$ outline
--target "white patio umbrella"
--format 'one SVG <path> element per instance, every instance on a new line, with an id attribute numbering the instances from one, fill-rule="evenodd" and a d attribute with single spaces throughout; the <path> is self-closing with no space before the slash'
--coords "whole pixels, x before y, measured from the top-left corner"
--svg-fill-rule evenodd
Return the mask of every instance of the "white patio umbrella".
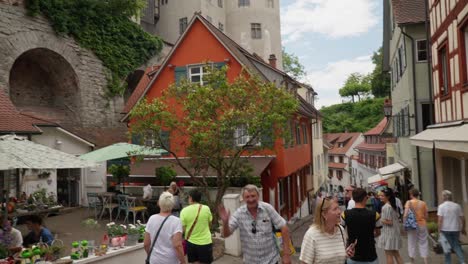
<path id="1" fill-rule="evenodd" d="M 0 170 L 6 170 L 23 168 L 26 169 L 55 169 L 78 168 L 92 167 L 97 165 L 96 163 L 84 160 L 78 157 L 40 144 L 35 143 L 24 138 L 19 137 L 15 135 L 7 135 L 3 136 L 0 136 Z"/>
<path id="2" fill-rule="evenodd" d="M 126 143 L 116 143 L 106 147 L 84 154 L 80 156 L 81 159 L 97 162 L 123 158 L 127 157 L 136 156 L 159 156 L 164 153 L 166 153 L 166 151 L 162 149 L 157 149 L 144 146 Z"/>

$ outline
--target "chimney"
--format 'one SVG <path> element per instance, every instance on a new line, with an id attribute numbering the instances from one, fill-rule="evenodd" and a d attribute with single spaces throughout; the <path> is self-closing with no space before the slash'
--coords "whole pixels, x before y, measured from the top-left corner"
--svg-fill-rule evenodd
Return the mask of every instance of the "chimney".
<path id="1" fill-rule="evenodd" d="M 275 55 L 276 54 L 270 54 L 269 58 L 268 61 L 269 59 L 269 64 L 274 68 L 276 68 L 276 65 L 277 59 Z"/>

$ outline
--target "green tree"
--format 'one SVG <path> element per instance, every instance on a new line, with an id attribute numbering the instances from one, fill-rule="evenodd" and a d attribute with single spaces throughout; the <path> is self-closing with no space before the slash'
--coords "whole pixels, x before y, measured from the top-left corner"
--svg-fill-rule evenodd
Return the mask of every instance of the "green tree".
<path id="1" fill-rule="evenodd" d="M 371 74 L 371 91 L 374 97 L 384 97 L 389 96 L 390 92 L 390 77 L 388 72 L 383 72 L 383 52 L 381 46 L 378 51 L 373 53 L 372 61 L 375 66 L 374 70 Z"/>
<path id="2" fill-rule="evenodd" d="M 211 208 L 215 210 L 229 185 L 230 179 L 246 175 L 252 168 L 242 156 L 247 156 L 257 153 L 260 149 L 273 148 L 274 141 L 278 138 L 288 136 L 287 124 L 298 107 L 298 103 L 294 96 L 283 89 L 279 89 L 274 83 L 266 82 L 256 76 L 247 76 L 246 72 L 241 73 L 235 80 L 227 82 L 226 78 L 227 66 L 219 70 L 211 67 L 205 67 L 208 74 L 204 75 L 204 85 L 183 80 L 165 89 L 162 96 L 151 100 L 142 100 L 130 113 L 131 135 L 141 136 L 142 141 L 151 138 L 157 146 L 164 149 L 173 155 L 177 164 L 191 177 L 192 181 L 202 189 Z M 212 198 L 208 191 L 209 182 L 207 176 L 209 172 L 216 175 L 217 196 Z M 169 133 L 170 137 L 178 140 L 177 146 L 168 146 L 167 141 L 162 135 Z M 244 140 L 241 144 L 237 144 L 239 140 Z M 181 158 L 188 157 L 189 162 Z"/>
<path id="3" fill-rule="evenodd" d="M 306 72 L 305 71 L 305 67 L 300 63 L 299 58 L 295 55 L 291 53 L 287 53 L 283 47 L 282 53 L 283 59 L 283 71 L 292 76 L 296 79 L 300 78 L 305 77 Z"/>
<path id="4" fill-rule="evenodd" d="M 370 98 L 354 103 L 346 103 L 333 105 L 326 107 L 322 107 L 320 111 L 323 116 L 323 127 L 325 133 L 338 133 L 347 131 L 352 132 L 365 132 L 369 130 L 379 123 L 384 116 L 383 111 L 384 98 Z"/>
<path id="5" fill-rule="evenodd" d="M 120 185 L 124 179 L 125 180 L 130 174 L 130 167 L 126 165 L 120 164 L 112 164 L 108 169 L 109 173 L 118 181 L 118 185 Z M 125 183 L 123 186 L 123 192 L 125 192 Z"/>
<path id="6" fill-rule="evenodd" d="M 367 95 L 370 91 L 370 82 L 371 80 L 369 75 L 364 75 L 357 73 L 352 73 L 347 79 L 344 86 L 339 90 L 339 92 L 340 96 L 345 97 L 351 97 L 354 104 L 355 100 L 355 96 L 358 97 L 358 101 L 360 101 L 362 97 Z"/>

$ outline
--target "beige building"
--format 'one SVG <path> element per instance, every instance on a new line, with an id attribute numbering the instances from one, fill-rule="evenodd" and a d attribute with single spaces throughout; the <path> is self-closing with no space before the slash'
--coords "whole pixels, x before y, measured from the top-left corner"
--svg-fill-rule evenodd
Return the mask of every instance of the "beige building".
<path id="1" fill-rule="evenodd" d="M 271 54 L 275 55 L 277 59 L 277 67 L 282 70 L 282 55 L 280 21 L 280 5 L 279 0 L 147 0 L 147 6 L 143 12 L 140 21 L 143 28 L 148 32 L 158 35 L 168 42 L 175 43 L 179 37 L 186 29 L 195 12 L 200 12 L 210 22 L 224 32 L 245 49 L 251 53 L 255 53 L 267 62 Z"/>
<path id="2" fill-rule="evenodd" d="M 323 133 L 322 118 L 318 110 L 316 117 L 312 119 L 312 157 L 313 159 L 312 178 L 308 179 L 307 186 L 308 190 L 313 190 L 314 193 L 319 190 L 323 186 L 325 187 L 327 179 L 328 171 L 328 151 L 331 146 L 323 139 Z M 300 96 L 315 108 L 315 102 L 317 94 L 311 86 L 304 84 L 297 91 Z"/>
<path id="3" fill-rule="evenodd" d="M 396 139 L 396 143 L 386 143 L 387 149 L 391 154 L 387 153 L 387 165 L 398 164 L 394 166 L 402 165 L 405 169 L 401 171 L 400 183 L 406 187 L 415 186 L 422 192 L 422 199 L 433 209 L 436 205 L 436 200 L 434 196 L 434 185 L 435 179 L 433 166 L 432 151 L 430 150 L 411 145 L 410 137 L 426 129 L 431 123 L 431 103 L 428 50 L 427 45 L 426 20 L 424 0 L 415 0 L 411 1 L 384 1 L 384 28 L 383 51 L 384 57 L 383 70 L 389 72 L 391 79 L 391 117 L 385 133 L 392 133 Z"/>

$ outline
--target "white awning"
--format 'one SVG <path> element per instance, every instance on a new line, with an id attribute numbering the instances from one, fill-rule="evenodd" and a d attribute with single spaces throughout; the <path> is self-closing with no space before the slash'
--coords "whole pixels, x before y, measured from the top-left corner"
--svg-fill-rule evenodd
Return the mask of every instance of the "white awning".
<path id="1" fill-rule="evenodd" d="M 95 166 L 97 165 L 93 162 L 86 161 L 67 153 L 39 144 L 35 143 L 24 138 L 18 137 L 14 135 L 7 135 L 3 136 L 0 136 L 0 170 L 7 170 L 20 168 L 43 169 L 81 168 Z"/>
<path id="2" fill-rule="evenodd" d="M 455 126 L 450 126 L 452 127 L 433 128 L 427 129 L 415 135 L 410 138 L 411 142 L 412 145 L 432 149 L 435 141 L 446 137 L 444 136 L 448 134 L 459 127 Z"/>
<path id="3" fill-rule="evenodd" d="M 435 146 L 437 149 L 441 149 L 453 151 L 464 152 L 468 152 L 468 124 L 463 124 L 465 125 L 455 127 L 447 133 L 439 136 L 435 141 Z"/>
<path id="4" fill-rule="evenodd" d="M 379 174 L 375 174 L 377 175 L 374 175 L 370 177 L 369 176 L 367 180 L 369 185 L 370 184 L 371 184 L 379 182 L 383 180 L 382 176 Z"/>
<path id="5" fill-rule="evenodd" d="M 397 162 L 397 163 L 392 164 L 378 169 L 379 174 L 383 176 L 384 176 L 384 179 L 387 178 L 387 179 L 391 177 L 392 176 L 385 177 L 386 175 L 393 174 L 398 172 L 406 168 L 405 167 L 405 166 Z"/>

